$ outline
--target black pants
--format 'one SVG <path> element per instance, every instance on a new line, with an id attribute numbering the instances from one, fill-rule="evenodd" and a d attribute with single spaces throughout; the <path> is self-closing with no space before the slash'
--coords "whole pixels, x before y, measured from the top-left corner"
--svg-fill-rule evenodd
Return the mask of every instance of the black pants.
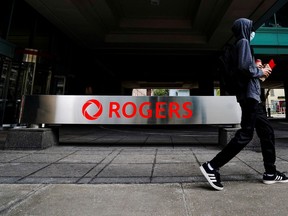
<path id="1" fill-rule="evenodd" d="M 265 171 L 268 173 L 275 173 L 276 169 L 275 164 L 276 157 L 275 152 L 275 140 L 274 131 L 267 117 L 264 105 L 253 99 L 248 99 L 244 102 L 240 102 L 242 112 L 241 125 L 241 129 L 238 130 L 235 135 L 223 150 L 218 153 L 210 162 L 211 166 L 216 169 L 218 169 L 224 165 L 240 152 L 253 138 L 254 127 L 260 140 L 263 159 Z"/>

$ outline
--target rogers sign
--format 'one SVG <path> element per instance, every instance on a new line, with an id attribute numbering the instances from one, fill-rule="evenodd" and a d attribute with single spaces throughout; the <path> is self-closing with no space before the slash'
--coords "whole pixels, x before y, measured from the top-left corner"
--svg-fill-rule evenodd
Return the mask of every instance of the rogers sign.
<path id="1" fill-rule="evenodd" d="M 192 101 L 187 101 L 182 103 L 174 102 L 163 102 L 159 101 L 154 103 L 150 102 L 143 102 L 139 104 L 131 101 L 128 101 L 121 104 L 115 101 L 110 101 L 112 102 L 108 102 L 108 116 L 104 116 L 107 118 L 133 118 L 138 115 L 145 119 L 154 118 L 158 119 L 173 118 L 181 118 L 186 119 L 191 118 L 193 114 L 192 107 Z M 103 106 L 98 100 L 93 99 L 86 101 L 82 107 L 82 114 L 86 119 L 91 120 L 96 120 L 103 115 Z M 89 113 L 89 109 L 92 105 L 93 113 Z"/>

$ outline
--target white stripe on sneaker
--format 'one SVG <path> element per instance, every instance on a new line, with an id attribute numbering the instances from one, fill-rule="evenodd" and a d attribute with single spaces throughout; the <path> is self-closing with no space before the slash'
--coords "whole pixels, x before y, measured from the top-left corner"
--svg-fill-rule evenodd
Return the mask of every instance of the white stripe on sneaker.
<path id="1" fill-rule="evenodd" d="M 214 174 L 208 174 L 208 176 L 212 182 L 217 182 L 216 177 Z"/>

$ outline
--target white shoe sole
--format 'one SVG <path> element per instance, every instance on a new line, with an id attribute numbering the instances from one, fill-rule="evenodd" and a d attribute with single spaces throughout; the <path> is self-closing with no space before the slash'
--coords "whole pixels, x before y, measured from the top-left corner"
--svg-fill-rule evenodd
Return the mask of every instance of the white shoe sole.
<path id="1" fill-rule="evenodd" d="M 288 180 L 278 181 L 273 181 L 275 180 L 271 181 L 268 180 L 268 181 L 263 180 L 264 185 L 265 184 L 269 184 L 280 183 L 288 183 Z"/>

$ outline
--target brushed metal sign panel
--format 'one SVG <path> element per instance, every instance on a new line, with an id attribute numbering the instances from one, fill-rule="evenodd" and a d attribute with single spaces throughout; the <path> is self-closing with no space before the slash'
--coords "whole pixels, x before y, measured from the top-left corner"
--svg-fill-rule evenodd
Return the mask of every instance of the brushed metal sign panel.
<path id="1" fill-rule="evenodd" d="M 60 95 L 29 95 L 23 97 L 20 114 L 20 123 L 35 124 L 127 124 L 239 124 L 241 117 L 241 109 L 234 96 L 165 96 L 161 97 L 153 96 L 104 96 Z"/>

